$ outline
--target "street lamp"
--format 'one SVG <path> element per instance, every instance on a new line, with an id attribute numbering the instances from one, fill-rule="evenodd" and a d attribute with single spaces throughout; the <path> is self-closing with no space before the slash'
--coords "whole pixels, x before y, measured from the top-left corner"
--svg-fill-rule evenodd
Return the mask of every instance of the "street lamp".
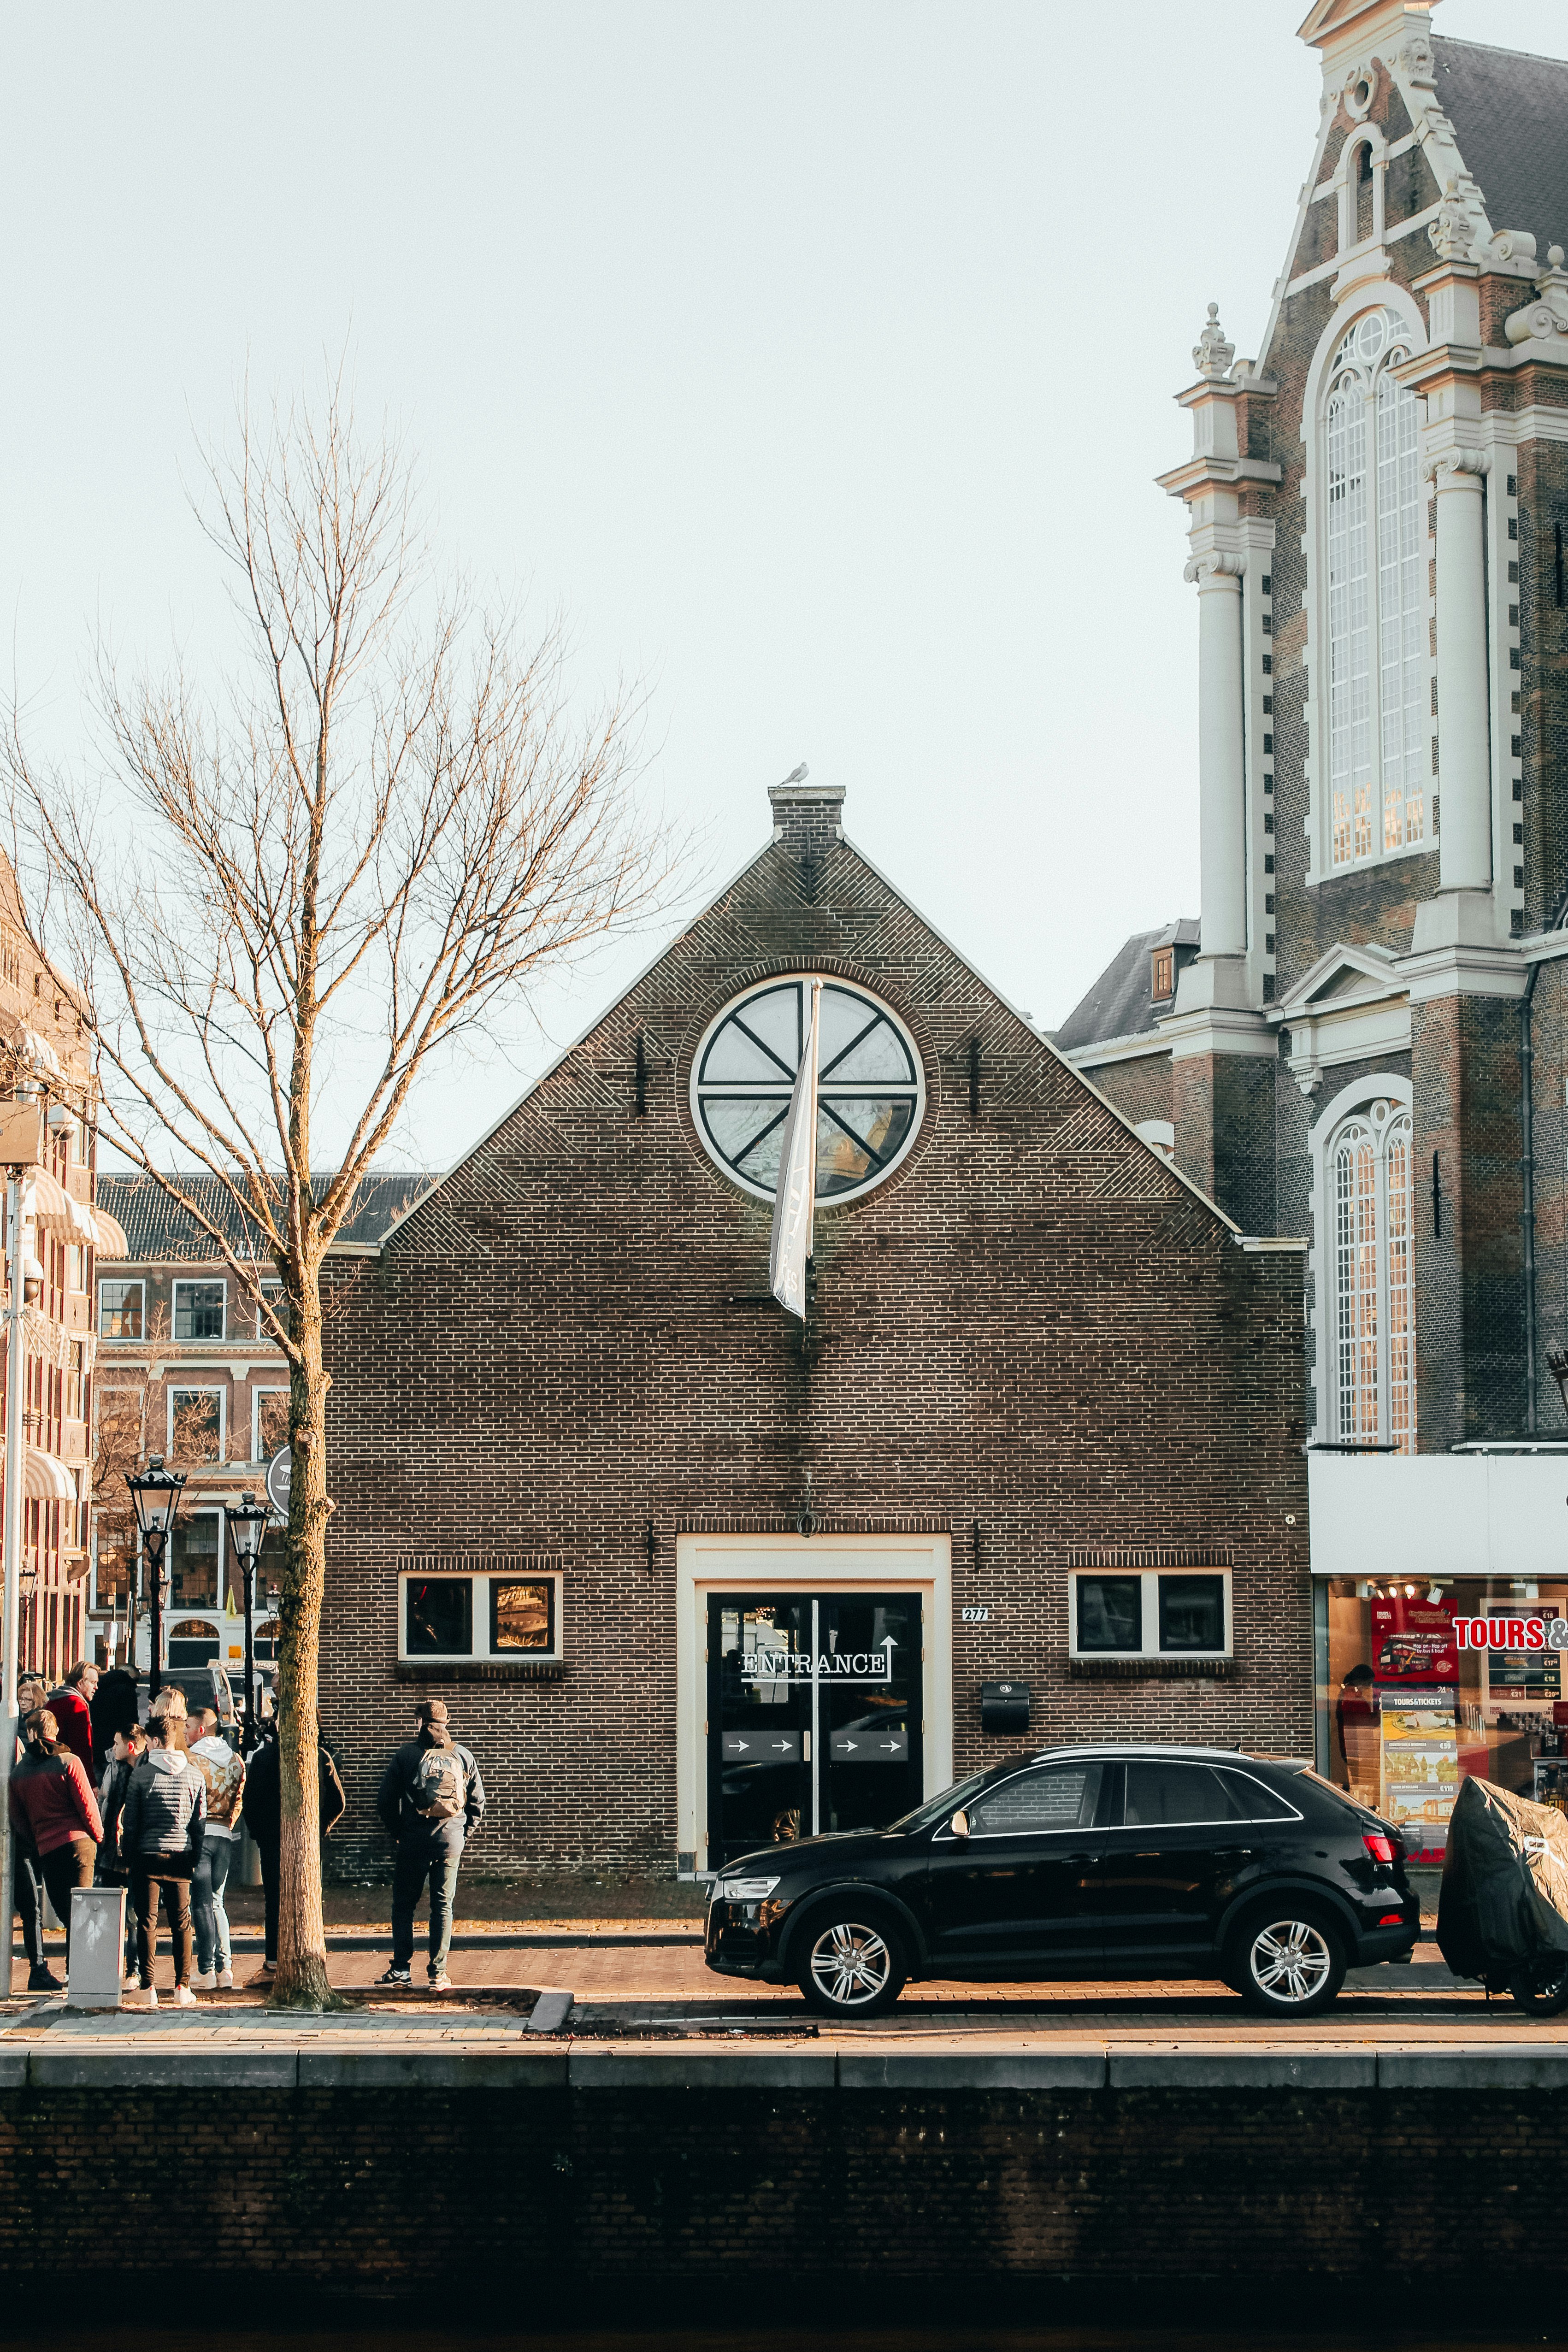
<path id="1" fill-rule="evenodd" d="M 132 1492 L 140 1533 L 150 1572 L 151 1634 L 150 1696 L 155 1698 L 161 1687 L 163 1610 L 167 1586 L 165 1569 L 166 1550 L 185 1480 L 185 1473 L 165 1471 L 162 1456 L 152 1456 L 146 1471 L 137 1475 L 126 1474 L 126 1482 Z"/>
<path id="2" fill-rule="evenodd" d="M 226 1512 L 229 1540 L 243 1586 L 244 1632 L 245 1714 L 244 1751 L 248 1755 L 255 1746 L 255 1696 L 253 1654 L 253 1600 L 254 1580 L 264 1531 L 271 1515 L 268 1505 L 258 1504 L 252 1490 L 245 1490 L 240 1506 Z"/>
<path id="3" fill-rule="evenodd" d="M 1547 1353 L 1548 1365 L 1563 1396 L 1565 1410 L 1568 1410 L 1568 1351 L 1561 1349 L 1548 1349 Z"/>

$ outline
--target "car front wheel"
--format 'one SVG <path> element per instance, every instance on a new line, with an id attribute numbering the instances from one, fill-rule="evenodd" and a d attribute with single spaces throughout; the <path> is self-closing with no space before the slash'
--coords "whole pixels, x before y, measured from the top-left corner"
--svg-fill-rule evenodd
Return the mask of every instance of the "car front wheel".
<path id="1" fill-rule="evenodd" d="M 805 1955 L 796 1978 L 806 2001 L 820 2013 L 832 2017 L 858 2019 L 882 2014 L 893 2006 L 907 1981 L 907 1972 L 891 1927 L 873 1915 L 845 1910 L 808 1923 Z"/>
<path id="2" fill-rule="evenodd" d="M 1257 1912 L 1240 1927 L 1227 1956 L 1227 1977 L 1253 2010 L 1274 2016 L 1301 2017 L 1318 2013 L 1337 1997 L 1347 1967 L 1345 1948 L 1340 1935 L 1324 1916 L 1282 1905 L 1268 1912 Z"/>

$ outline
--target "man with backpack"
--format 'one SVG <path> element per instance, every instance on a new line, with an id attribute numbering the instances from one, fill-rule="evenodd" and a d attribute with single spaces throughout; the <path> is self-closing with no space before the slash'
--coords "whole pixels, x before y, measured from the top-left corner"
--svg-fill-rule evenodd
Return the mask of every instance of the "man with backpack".
<path id="1" fill-rule="evenodd" d="M 376 1809 L 396 1848 L 392 1899 L 393 1959 L 380 1983 L 405 1987 L 411 1983 L 415 1908 L 426 1885 L 429 1885 L 428 1980 L 433 1990 L 450 1990 L 447 1969 L 458 1868 L 466 1840 L 482 1818 L 486 1798 L 473 1754 L 454 1741 L 448 1727 L 447 1709 L 441 1700 L 423 1700 L 416 1709 L 416 1737 L 395 1752 L 381 1782 Z"/>

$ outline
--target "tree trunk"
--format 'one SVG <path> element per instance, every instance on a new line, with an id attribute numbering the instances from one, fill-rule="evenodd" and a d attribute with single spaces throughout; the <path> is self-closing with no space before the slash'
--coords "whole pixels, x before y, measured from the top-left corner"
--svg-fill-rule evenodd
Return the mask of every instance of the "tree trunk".
<path id="1" fill-rule="evenodd" d="M 286 1568 L 280 1597 L 280 1633 L 278 1690 L 281 1799 L 278 1965 L 271 1995 L 273 2005 L 318 2010 L 339 2005 L 328 1983 L 321 1861 L 317 1706 L 320 1624 L 324 1587 L 324 1540 L 331 1507 L 325 1490 L 325 1411 L 328 1379 L 322 1368 L 319 1267 L 311 1266 L 290 1308 L 300 1355 L 291 1369 L 289 1414 L 291 1475 Z"/>

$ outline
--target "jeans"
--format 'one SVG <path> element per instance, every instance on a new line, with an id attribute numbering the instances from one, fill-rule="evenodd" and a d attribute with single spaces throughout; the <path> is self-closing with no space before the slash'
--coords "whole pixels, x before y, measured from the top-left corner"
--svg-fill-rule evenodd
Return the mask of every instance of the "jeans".
<path id="1" fill-rule="evenodd" d="M 461 1836 L 433 1843 L 426 1833 L 412 1830 L 398 1840 L 392 1895 L 393 1967 L 406 1969 L 411 1963 L 414 1947 L 414 1910 L 429 1879 L 429 1973 L 434 1977 L 446 1969 L 453 1926 L 452 1910 L 462 1850 Z"/>
<path id="2" fill-rule="evenodd" d="M 45 1966 L 43 1916 L 44 1884 L 39 1858 L 35 1849 L 17 1836 L 15 1845 L 15 1903 L 22 1921 L 24 1946 L 30 1970 L 39 1970 Z"/>
<path id="3" fill-rule="evenodd" d="M 191 1881 L 191 1893 L 197 1972 L 204 1976 L 218 1969 L 228 1969 L 231 1959 L 230 1926 L 224 1902 L 224 1892 L 233 1856 L 234 1840 L 209 1832 L 205 1837 L 202 1853 Z"/>
<path id="4" fill-rule="evenodd" d="M 68 1974 L 72 1894 L 79 1888 L 91 1888 L 97 1853 L 96 1842 L 85 1834 L 74 1837 L 42 1858 L 40 1866 L 46 1892 L 66 1932 L 66 1962 Z"/>
<path id="5" fill-rule="evenodd" d="M 169 1917 L 177 1985 L 188 1985 L 194 1956 L 189 1876 L 169 1869 L 167 1856 L 137 1857 L 132 1866 L 132 1895 L 136 1918 L 137 1958 L 140 1983 L 143 1989 L 152 1987 L 160 1894 L 163 1896 Z"/>

